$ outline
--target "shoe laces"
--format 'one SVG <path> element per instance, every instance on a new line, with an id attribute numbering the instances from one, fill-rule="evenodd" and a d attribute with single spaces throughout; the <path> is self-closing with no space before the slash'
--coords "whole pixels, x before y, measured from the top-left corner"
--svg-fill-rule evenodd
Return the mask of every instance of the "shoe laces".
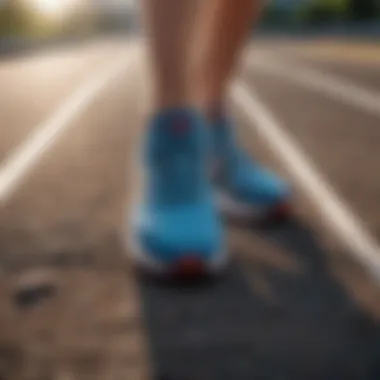
<path id="1" fill-rule="evenodd" d="M 165 205 L 171 205 L 191 203 L 198 197 L 204 183 L 204 164 L 202 148 L 202 141 L 196 128 L 183 121 L 164 126 L 160 131 L 156 131 L 156 135 L 152 145 L 150 160 L 153 196 L 158 204 Z"/>

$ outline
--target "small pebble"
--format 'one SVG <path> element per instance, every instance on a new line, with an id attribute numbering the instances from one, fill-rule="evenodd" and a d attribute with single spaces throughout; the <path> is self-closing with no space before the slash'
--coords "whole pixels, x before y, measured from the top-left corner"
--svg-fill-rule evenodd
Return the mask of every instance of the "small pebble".
<path id="1" fill-rule="evenodd" d="M 21 308 L 30 308 L 35 306 L 41 302 L 54 296 L 56 292 L 57 288 L 57 284 L 56 277 L 54 274 L 47 271 L 34 271 L 24 275 L 20 277 L 14 295 L 14 300 L 17 306 Z"/>

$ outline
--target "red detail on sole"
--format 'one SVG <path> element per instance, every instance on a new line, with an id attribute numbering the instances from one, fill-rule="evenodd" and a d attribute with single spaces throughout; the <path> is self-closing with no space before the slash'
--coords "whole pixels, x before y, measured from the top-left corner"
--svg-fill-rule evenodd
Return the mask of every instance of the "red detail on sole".
<path id="1" fill-rule="evenodd" d="M 198 258 L 193 255 L 187 256 L 182 258 L 176 262 L 172 268 L 172 272 L 175 276 L 187 278 L 199 277 L 205 274 L 206 270 L 204 263 Z"/>
<path id="2" fill-rule="evenodd" d="M 264 219 L 264 222 L 272 223 L 281 222 L 285 220 L 289 219 L 292 214 L 292 208 L 290 204 L 286 202 L 284 202 L 278 204 L 271 209 L 267 214 Z"/>
<path id="3" fill-rule="evenodd" d="M 278 205 L 277 205 L 273 211 L 274 215 L 279 217 L 283 218 L 287 217 L 291 215 L 292 211 L 291 205 L 288 203 L 282 203 Z"/>

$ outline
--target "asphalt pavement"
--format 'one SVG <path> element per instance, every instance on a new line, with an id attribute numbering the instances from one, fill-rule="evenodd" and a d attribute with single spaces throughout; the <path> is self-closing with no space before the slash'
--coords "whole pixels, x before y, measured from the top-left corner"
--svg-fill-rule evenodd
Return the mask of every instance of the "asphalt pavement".
<path id="1" fill-rule="evenodd" d="M 126 233 L 130 193 L 137 180 L 133 158 L 140 140 L 149 104 L 150 82 L 140 41 L 118 39 L 71 46 L 26 57 L 17 57 L 0 62 L 0 112 L 2 125 L 0 143 L 0 303 L 0 378 L 20 380 L 54 379 L 267 380 L 377 380 L 380 375 L 380 318 L 377 242 L 380 237 L 379 120 L 380 65 L 377 59 L 349 59 L 330 48 L 322 55 L 272 42 L 257 42 L 249 46 L 232 89 L 231 108 L 236 118 L 239 133 L 248 152 L 287 177 L 294 187 L 294 219 L 281 225 L 261 227 L 226 224 L 233 263 L 223 280 L 194 287 L 182 287 L 148 281 L 134 272 L 122 240 Z M 374 46 L 370 57 L 380 56 L 378 47 Z"/>

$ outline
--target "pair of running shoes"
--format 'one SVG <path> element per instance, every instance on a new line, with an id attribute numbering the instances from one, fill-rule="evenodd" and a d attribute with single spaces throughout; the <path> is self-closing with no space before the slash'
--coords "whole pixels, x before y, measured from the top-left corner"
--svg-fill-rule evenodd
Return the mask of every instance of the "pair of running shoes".
<path id="1" fill-rule="evenodd" d="M 222 114 L 211 126 L 194 110 L 188 109 L 166 110 L 152 118 L 145 137 L 142 154 L 142 164 L 143 186 L 132 213 L 132 235 L 129 240 L 132 244 L 134 258 L 141 268 L 156 274 L 180 276 L 196 276 L 206 274 L 217 274 L 222 272 L 229 260 L 224 238 L 223 216 L 237 217 L 246 219 L 263 220 L 267 218 L 281 216 L 287 213 L 291 192 L 286 182 L 251 158 L 247 154 L 237 141 L 232 120 Z"/>

